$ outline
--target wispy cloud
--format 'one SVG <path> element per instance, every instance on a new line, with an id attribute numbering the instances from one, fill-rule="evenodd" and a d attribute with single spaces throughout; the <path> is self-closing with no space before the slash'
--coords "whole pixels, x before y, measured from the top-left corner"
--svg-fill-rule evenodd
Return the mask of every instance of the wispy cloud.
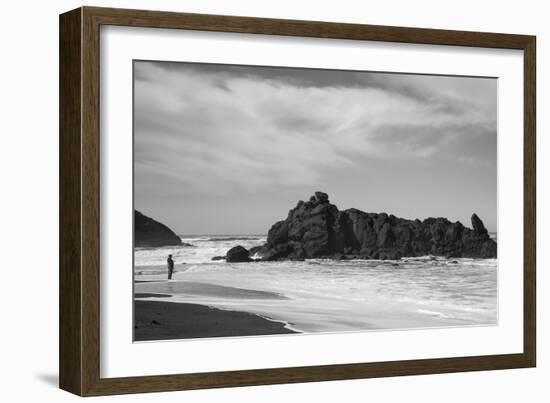
<path id="1" fill-rule="evenodd" d="M 495 158 L 493 149 L 481 155 L 473 145 L 479 137 L 495 137 L 496 117 L 491 105 L 472 97 L 468 91 L 461 91 L 461 79 L 453 78 L 450 83 L 441 77 L 430 77 L 365 73 L 352 73 L 353 80 L 344 72 L 329 72 L 335 77 L 347 77 L 343 86 L 342 80 L 333 83 L 317 71 L 313 79 L 302 70 L 293 80 L 281 73 L 274 75 L 252 72 L 249 68 L 241 75 L 237 68 L 201 72 L 200 66 L 180 64 L 166 68 L 162 64 L 142 62 L 136 64 L 135 108 L 136 130 L 136 159 L 138 173 L 147 170 L 174 176 L 198 189 L 215 186 L 219 189 L 234 186 L 254 188 L 284 184 L 288 186 L 311 183 L 324 169 L 341 168 L 355 163 L 362 158 L 421 158 L 434 155 L 438 158 L 484 163 Z M 488 79 L 483 85 L 491 87 L 493 83 Z"/>
<path id="2" fill-rule="evenodd" d="M 296 189 L 327 181 L 327 177 L 344 177 L 346 171 L 366 169 L 366 164 L 405 162 L 440 164 L 454 163 L 470 167 L 477 166 L 492 170 L 496 169 L 496 80 L 395 74 L 173 63 L 135 62 L 135 159 L 137 196 L 157 193 L 183 195 L 173 188 L 184 188 L 186 195 L 222 195 L 261 192 L 267 189 Z"/>

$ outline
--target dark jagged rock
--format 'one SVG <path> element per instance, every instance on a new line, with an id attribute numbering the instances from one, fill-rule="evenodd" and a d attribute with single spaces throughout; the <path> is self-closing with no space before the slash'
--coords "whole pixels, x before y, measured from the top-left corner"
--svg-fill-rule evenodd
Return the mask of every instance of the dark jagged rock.
<path id="1" fill-rule="evenodd" d="M 254 251 L 262 255 L 262 260 L 282 260 L 326 257 L 331 258 L 354 258 L 358 257 L 387 260 L 393 260 L 408 256 L 433 255 L 451 257 L 486 258 L 495 258 L 497 254 L 497 244 L 490 237 L 480 218 L 475 213 L 471 219 L 473 229 L 466 228 L 459 222 L 451 222 L 445 218 L 428 218 L 422 221 L 404 219 L 383 213 L 367 213 L 354 208 L 339 212 L 337 207 L 329 202 L 328 195 L 322 192 L 317 192 L 307 202 L 299 201 L 296 207 L 289 211 L 287 218 L 274 224 L 268 232 L 267 244 Z"/>
<path id="2" fill-rule="evenodd" d="M 237 245 L 229 250 L 226 255 L 226 261 L 230 263 L 245 262 L 249 262 L 253 260 L 251 259 L 250 258 L 249 251 L 245 248 L 239 245 Z"/>
<path id="3" fill-rule="evenodd" d="M 327 195 L 326 193 L 317 191 L 314 195 L 316 201 L 320 203 L 328 203 L 329 201 L 328 193 Z"/>
<path id="4" fill-rule="evenodd" d="M 150 218 L 135 209 L 134 216 L 134 241 L 136 247 L 149 247 L 172 246 L 177 246 L 182 245 L 181 239 L 169 228 L 165 225 Z"/>
<path id="5" fill-rule="evenodd" d="M 489 234 L 480 218 L 474 213 L 471 218 L 472 226 L 475 232 L 482 235 L 487 234 Z"/>

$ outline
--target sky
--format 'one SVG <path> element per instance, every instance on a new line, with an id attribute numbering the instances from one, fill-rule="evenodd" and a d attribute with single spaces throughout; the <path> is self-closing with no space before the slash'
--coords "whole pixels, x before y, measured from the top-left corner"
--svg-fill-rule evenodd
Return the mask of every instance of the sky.
<path id="1" fill-rule="evenodd" d="M 341 210 L 354 207 L 367 212 L 384 212 L 405 218 L 445 217 L 471 227 L 470 217 L 475 211 L 491 232 L 497 229 L 497 78 L 464 77 L 193 63 L 134 61 L 134 208 L 170 227 L 179 234 L 266 234 L 273 223 L 284 218 L 299 200 L 307 200 L 317 190 L 328 193 L 331 202 Z"/>

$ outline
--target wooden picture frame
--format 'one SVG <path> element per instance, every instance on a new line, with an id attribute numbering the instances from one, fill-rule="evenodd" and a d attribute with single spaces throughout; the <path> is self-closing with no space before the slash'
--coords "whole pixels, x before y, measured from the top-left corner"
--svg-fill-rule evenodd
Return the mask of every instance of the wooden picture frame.
<path id="1" fill-rule="evenodd" d="M 536 48 L 535 36 L 320 22 L 102 8 L 81 7 L 60 16 L 60 310 L 60 388 L 81 396 L 150 392 L 350 379 L 533 367 L 536 362 L 536 289 L 535 285 L 536 247 L 536 158 L 535 135 Z M 112 25 L 237 33 L 244 33 L 409 43 L 523 50 L 524 70 L 524 176 L 524 258 L 523 353 L 511 354 L 299 367 L 116 378 L 100 378 L 100 371 L 99 257 L 100 233 L 99 110 L 100 30 L 101 25 Z"/>

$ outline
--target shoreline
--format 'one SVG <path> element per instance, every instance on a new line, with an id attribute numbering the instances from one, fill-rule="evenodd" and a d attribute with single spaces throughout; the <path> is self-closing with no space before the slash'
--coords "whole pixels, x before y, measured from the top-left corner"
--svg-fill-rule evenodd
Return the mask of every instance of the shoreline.
<path id="1" fill-rule="evenodd" d="M 431 261 L 428 256 L 396 264 L 392 261 L 337 264 L 319 260 L 306 263 L 319 264 L 319 268 L 298 262 L 284 269 L 284 262 L 247 263 L 231 265 L 190 265 L 188 270 L 178 271 L 170 282 L 162 272 L 135 277 L 134 290 L 136 320 L 136 341 L 271 335 L 290 333 L 326 333 L 356 331 L 417 329 L 492 324 L 497 320 L 495 309 L 496 260 L 478 262 L 474 259 L 457 259 L 461 262 Z M 170 309 L 168 320 L 162 320 L 163 313 L 155 308 Z M 433 289 L 427 286 L 429 281 L 439 285 Z M 457 300 L 456 291 L 463 295 Z"/>
<path id="2" fill-rule="evenodd" d="M 289 328 L 290 324 L 247 312 L 220 309 L 200 304 L 160 301 L 149 301 L 137 299 L 134 302 L 134 342 L 218 337 L 252 336 L 267 335 L 290 334 L 300 333 Z"/>

